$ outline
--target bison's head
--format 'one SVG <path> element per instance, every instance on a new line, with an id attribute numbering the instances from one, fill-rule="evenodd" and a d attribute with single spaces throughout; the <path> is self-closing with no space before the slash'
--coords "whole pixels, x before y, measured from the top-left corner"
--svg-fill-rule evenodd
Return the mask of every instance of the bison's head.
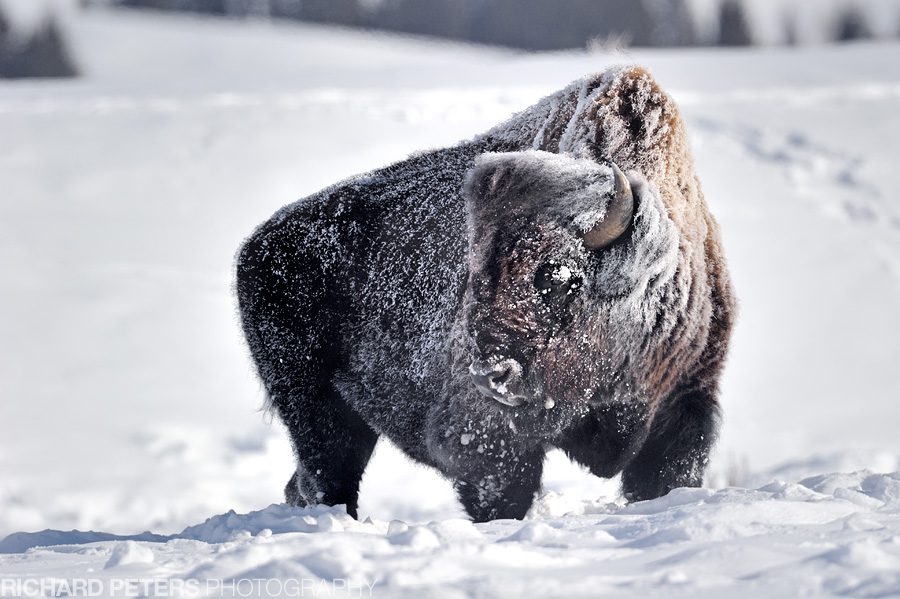
<path id="1" fill-rule="evenodd" d="M 593 394 L 599 359 L 595 328 L 603 297 L 623 290 L 601 289 L 604 257 L 631 238 L 636 201 L 627 177 L 614 165 L 604 165 L 550 153 L 536 151 L 481 155 L 466 180 L 470 261 L 465 320 L 471 355 L 470 373 L 472 384 L 481 394 L 508 406 L 531 404 L 551 409 L 555 402 Z"/>

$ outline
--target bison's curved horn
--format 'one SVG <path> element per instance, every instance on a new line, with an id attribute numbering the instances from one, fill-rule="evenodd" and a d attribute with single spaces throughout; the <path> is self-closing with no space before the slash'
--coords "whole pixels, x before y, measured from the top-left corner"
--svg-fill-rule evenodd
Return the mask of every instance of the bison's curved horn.
<path id="1" fill-rule="evenodd" d="M 615 195 L 609 203 L 603 220 L 593 229 L 585 234 L 583 240 L 585 246 L 591 249 L 600 249 L 609 245 L 627 231 L 631 222 L 634 211 L 634 200 L 631 186 L 623 172 L 614 164 L 612 164 L 613 176 L 615 184 Z"/>

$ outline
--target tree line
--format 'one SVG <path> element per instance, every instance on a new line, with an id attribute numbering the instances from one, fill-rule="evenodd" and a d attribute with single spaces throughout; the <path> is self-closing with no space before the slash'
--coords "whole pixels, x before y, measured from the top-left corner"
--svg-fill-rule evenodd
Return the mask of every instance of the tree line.
<path id="1" fill-rule="evenodd" d="M 711 35 L 698 31 L 689 0 L 81 0 L 82 5 L 109 4 L 120 7 L 192 12 L 224 16 L 278 18 L 429 36 L 538 51 L 605 46 L 671 47 L 704 45 L 749 46 L 758 43 L 746 11 L 746 0 L 719 0 L 715 32 Z M 15 32 L 4 15 L 0 3 L 0 78 L 43 77 L 70 77 L 79 73 L 57 20 L 49 17 L 32 32 Z M 870 22 L 858 3 L 848 1 L 833 20 L 831 39 L 838 41 L 869 39 L 875 37 Z M 783 43 L 797 44 L 797 25 L 794 18 L 785 16 Z"/>
<path id="2" fill-rule="evenodd" d="M 698 32 L 689 0 L 111 0 L 116 4 L 126 7 L 195 12 L 238 17 L 261 16 L 430 36 L 539 51 L 581 48 L 607 44 L 646 47 L 670 47 L 703 45 L 748 46 L 758 42 L 746 10 L 746 0 L 720 0 L 715 31 L 711 34 Z M 875 37 L 860 4 L 848 1 L 833 23 L 832 40 L 843 41 Z M 796 43 L 796 24 L 786 15 L 784 42 Z"/>

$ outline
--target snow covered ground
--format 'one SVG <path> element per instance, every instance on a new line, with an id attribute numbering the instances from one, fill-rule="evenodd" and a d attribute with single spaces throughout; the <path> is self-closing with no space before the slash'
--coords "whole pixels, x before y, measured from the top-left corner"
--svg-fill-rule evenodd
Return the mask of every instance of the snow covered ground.
<path id="1" fill-rule="evenodd" d="M 552 497 L 544 497 L 530 521 L 505 520 L 478 525 L 459 518 L 418 524 L 372 519 L 356 522 L 338 508 L 295 509 L 278 504 L 252 514 L 216 516 L 169 539 L 110 541 L 57 545 L 67 539 L 43 535 L 10 537 L 0 549 L 19 552 L 38 543 L 54 544 L 7 556 L 0 563 L 0 575 L 16 581 L 25 592 L 45 576 L 60 577 L 51 588 L 81 588 L 124 595 L 131 591 L 151 596 L 334 596 L 454 597 L 532 596 L 577 597 L 662 595 L 668 597 L 793 597 L 803 595 L 898 596 L 900 586 L 900 475 L 859 473 L 816 476 L 798 484 L 774 482 L 759 489 L 678 489 L 661 499 L 625 506 L 595 501 L 558 510 Z"/>
<path id="2" fill-rule="evenodd" d="M 615 56 L 580 53 L 533 55 L 322 28 L 96 12 L 68 15 L 70 37 L 87 77 L 78 81 L 0 82 L 0 354 L 0 535 L 52 528 L 130 535 L 147 530 L 178 538 L 130 541 L 91 536 L 12 536 L 1 543 L 0 586 L 35 577 L 91 578 L 109 586 L 126 578 L 299 581 L 316 592 L 384 596 L 488 596 L 525 591 L 560 596 L 661 594 L 691 596 L 900 595 L 900 484 L 900 462 L 900 309 L 900 45 L 863 45 L 795 50 L 637 52 Z M 253 512 L 278 501 L 293 464 L 282 429 L 259 412 L 263 397 L 240 337 L 231 288 L 233 254 L 244 235 L 278 207 L 346 176 L 475 134 L 577 77 L 620 61 L 644 63 L 679 101 L 688 121 L 705 190 L 722 229 L 742 310 L 723 390 L 726 421 L 706 490 L 682 490 L 655 501 L 623 507 L 613 482 L 591 478 L 557 454 L 550 457 L 542 496 L 528 521 L 469 525 L 444 480 L 380 445 L 363 483 L 359 524 L 332 510 L 292 510 L 277 505 L 245 516 L 216 514 Z M 204 587 L 144 591 L 146 595 L 225 593 Z"/>

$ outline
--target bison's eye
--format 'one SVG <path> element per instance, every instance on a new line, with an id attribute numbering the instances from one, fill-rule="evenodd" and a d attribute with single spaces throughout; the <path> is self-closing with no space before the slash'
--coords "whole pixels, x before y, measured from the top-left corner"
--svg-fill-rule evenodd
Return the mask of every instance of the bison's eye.
<path id="1" fill-rule="evenodd" d="M 534 281 L 535 287 L 543 293 L 547 293 L 553 291 L 567 288 L 573 280 L 573 274 L 568 266 L 552 261 L 541 266 L 536 272 Z"/>

